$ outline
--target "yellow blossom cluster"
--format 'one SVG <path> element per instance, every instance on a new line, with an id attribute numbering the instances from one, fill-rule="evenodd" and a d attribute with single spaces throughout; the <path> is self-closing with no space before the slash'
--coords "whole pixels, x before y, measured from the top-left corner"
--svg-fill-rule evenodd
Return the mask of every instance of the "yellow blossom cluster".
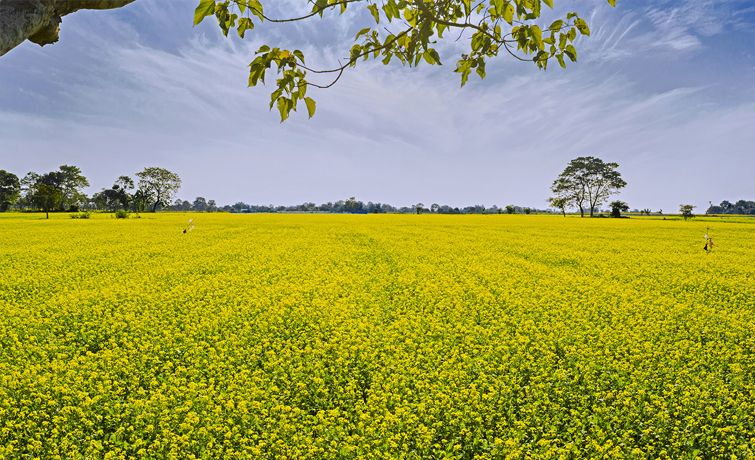
<path id="1" fill-rule="evenodd" d="M 311 215 L 151 214 L 138 219 L 112 219 L 100 213 L 87 220 L 4 213 L 0 223 L 0 458 L 96 459 L 636 459 L 755 459 L 755 221 L 746 218 L 678 220 L 652 218 L 596 219 L 509 215 Z M 706 226 L 717 245 L 711 253 L 703 250 Z M 195 229 L 183 234 L 191 217 Z"/>

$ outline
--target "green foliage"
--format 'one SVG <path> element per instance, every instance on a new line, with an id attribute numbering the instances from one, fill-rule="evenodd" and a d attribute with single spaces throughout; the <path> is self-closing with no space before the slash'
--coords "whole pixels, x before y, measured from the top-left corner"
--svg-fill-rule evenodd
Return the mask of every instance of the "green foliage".
<path id="1" fill-rule="evenodd" d="M 130 214 L 129 210 L 125 210 L 121 209 L 122 210 L 118 210 L 114 213 L 114 217 L 118 219 L 125 219 L 129 218 Z"/>
<path id="2" fill-rule="evenodd" d="M 501 50 L 522 61 L 534 62 L 540 69 L 546 70 L 550 59 L 555 58 L 561 67 L 566 67 L 564 56 L 573 62 L 577 62 L 577 52 L 574 43 L 578 35 L 590 36 L 590 30 L 585 20 L 573 12 L 545 27 L 534 24 L 541 16 L 542 3 L 553 9 L 553 0 L 491 0 L 474 4 L 469 0 L 385 0 L 379 3 L 368 0 L 312 0 L 312 11 L 303 17 L 279 19 L 267 17 L 260 0 L 200 0 L 194 15 L 194 25 L 201 23 L 206 16 L 215 16 L 224 36 L 234 27 L 241 38 L 259 22 L 268 21 L 278 23 L 300 21 L 337 9 L 341 15 L 351 4 L 362 3 L 375 21 L 375 25 L 360 30 L 348 55 L 340 65 L 328 70 L 315 70 L 306 66 L 303 53 L 299 50 L 287 50 L 264 45 L 256 53 L 257 57 L 250 63 L 249 86 L 256 86 L 258 82 L 265 83 L 266 72 L 274 67 L 277 74 L 276 86 L 271 95 L 270 108 L 277 107 L 283 123 L 296 110 L 299 101 L 304 100 L 311 118 L 314 114 L 314 101 L 305 95 L 309 85 L 321 88 L 330 87 L 339 79 L 345 69 L 355 66 L 360 60 L 379 59 L 386 65 L 395 57 L 404 65 L 416 66 L 423 62 L 432 65 L 442 65 L 439 53 L 433 46 L 448 31 L 471 33 L 469 49 L 456 63 L 454 72 L 460 74 L 461 86 L 465 85 L 472 71 L 484 79 L 487 60 L 497 57 Z M 330 84 L 320 85 L 307 81 L 308 72 L 336 75 Z M 615 5 L 615 0 L 608 0 L 608 4 Z"/>
<path id="3" fill-rule="evenodd" d="M 615 218 L 621 218 L 621 212 L 626 212 L 630 209 L 627 203 L 617 200 L 610 203 L 610 207 L 612 208 L 611 216 Z"/>
<path id="4" fill-rule="evenodd" d="M 60 209 L 62 210 L 67 208 L 79 201 L 83 198 L 82 189 L 91 185 L 78 167 L 66 165 L 59 166 L 60 188 L 62 195 Z"/>
<path id="5" fill-rule="evenodd" d="M 30 195 L 31 201 L 35 206 L 42 209 L 46 214 L 46 216 L 49 220 L 49 211 L 55 208 L 62 198 L 62 192 L 54 186 L 39 182 L 31 187 L 31 191 Z"/>
<path id="6" fill-rule="evenodd" d="M 19 179 L 15 174 L 8 172 L 4 170 L 0 170 L 0 212 L 4 212 L 8 210 L 10 206 L 16 202 L 20 196 L 21 186 Z"/>
<path id="7" fill-rule="evenodd" d="M 565 218 L 565 210 L 569 205 L 569 200 L 563 197 L 551 197 L 547 200 L 550 205 L 560 210 Z"/>
<path id="8" fill-rule="evenodd" d="M 583 218 L 585 205 L 589 206 L 590 216 L 594 216 L 594 209 L 614 194 L 618 194 L 619 190 L 627 185 L 617 170 L 619 165 L 615 163 L 605 163 L 602 159 L 591 157 L 578 157 L 571 161 L 551 186 L 551 191 L 559 198 L 565 199 L 569 205 L 578 207 Z"/>
<path id="9" fill-rule="evenodd" d="M 694 218 L 695 216 L 693 213 L 693 209 L 697 207 L 692 205 L 687 204 L 687 205 L 682 204 L 680 207 L 679 212 L 680 210 L 680 215 L 686 220 L 690 218 Z"/>
<path id="10" fill-rule="evenodd" d="M 515 210 L 514 206 L 510 205 L 508 205 L 505 207 L 506 213 L 511 214 L 512 214 L 516 211 Z"/>
<path id="11" fill-rule="evenodd" d="M 70 218 L 75 219 L 90 219 L 92 215 L 92 211 L 85 211 L 87 212 L 75 213 L 70 214 Z"/>
<path id="12" fill-rule="evenodd" d="M 135 175 L 139 178 L 139 190 L 135 193 L 133 198 L 136 203 L 140 203 L 143 207 L 146 203 L 151 203 L 152 207 L 151 211 L 155 212 L 158 206 L 167 206 L 181 186 L 181 180 L 178 175 L 163 168 L 155 167 L 148 167 L 143 171 Z M 142 209 L 137 205 L 137 210 Z"/>

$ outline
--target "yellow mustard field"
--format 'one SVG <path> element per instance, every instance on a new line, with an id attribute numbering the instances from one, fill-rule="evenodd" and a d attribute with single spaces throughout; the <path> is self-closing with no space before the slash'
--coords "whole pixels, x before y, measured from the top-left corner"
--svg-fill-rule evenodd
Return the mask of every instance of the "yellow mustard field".
<path id="1" fill-rule="evenodd" d="M 553 216 L 489 215 L 315 215 L 143 214 L 141 219 L 114 219 L 103 213 L 84 221 L 57 215 L 3 214 L 0 222 L 0 458 L 183 459 L 570 459 L 593 458 L 670 459 L 755 459 L 755 219 L 670 220 L 655 218 L 599 219 Z M 703 250 L 706 226 L 717 245 L 710 254 Z M 195 217 L 193 232 L 181 233 Z"/>

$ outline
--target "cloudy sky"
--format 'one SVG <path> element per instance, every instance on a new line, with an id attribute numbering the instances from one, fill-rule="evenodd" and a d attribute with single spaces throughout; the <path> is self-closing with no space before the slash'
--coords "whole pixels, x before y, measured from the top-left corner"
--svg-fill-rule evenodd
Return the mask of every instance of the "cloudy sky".
<path id="1" fill-rule="evenodd" d="M 0 167 L 21 177 L 29 171 L 44 173 L 64 164 L 79 166 L 91 182 L 90 194 L 110 186 L 119 175 L 133 175 L 148 166 L 164 167 L 179 174 L 184 182 L 178 197 L 215 199 L 220 205 L 236 203 L 290 205 L 310 201 L 317 203 L 349 198 L 404 206 L 418 202 L 455 205 L 516 205 L 545 208 L 550 184 L 573 157 L 594 156 L 617 163 L 628 185 L 619 196 L 633 208 L 672 211 L 685 202 L 704 210 L 709 202 L 755 198 L 755 1 L 674 2 L 619 0 L 615 9 L 600 1 L 556 2 L 556 11 L 547 12 L 542 22 L 548 25 L 554 16 L 575 10 L 588 20 L 593 36 L 578 39 L 579 62 L 561 70 L 554 62 L 546 72 L 503 55 L 489 63 L 484 81 L 473 75 L 463 89 L 453 65 L 467 44 L 465 38 L 438 43 L 444 66 L 403 67 L 399 64 L 361 63 L 330 89 L 308 91 L 317 102 L 317 115 L 308 121 L 304 107 L 281 125 L 278 110 L 268 111 L 270 87 L 247 88 L 248 68 L 256 49 L 263 44 L 304 50 L 309 65 L 327 68 L 347 54 L 357 31 L 371 23 L 361 6 L 339 17 L 335 14 L 286 27 L 267 24 L 247 33 L 246 38 L 223 37 L 213 17 L 192 28 L 193 11 L 199 1 L 141 0 L 119 10 L 76 13 L 63 18 L 60 43 L 42 48 L 28 41 L 0 58 Z M 289 16 L 305 9 L 304 0 L 269 1 L 269 15 Z"/>

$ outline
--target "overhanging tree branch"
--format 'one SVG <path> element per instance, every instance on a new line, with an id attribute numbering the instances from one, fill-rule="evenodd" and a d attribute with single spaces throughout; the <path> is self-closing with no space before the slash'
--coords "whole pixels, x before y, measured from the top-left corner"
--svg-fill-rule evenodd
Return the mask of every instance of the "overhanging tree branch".
<path id="1" fill-rule="evenodd" d="M 57 42 L 59 38 L 60 25 L 64 16 L 83 9 L 107 9 L 120 8 L 136 0 L 0 0 L 0 57 L 27 39 L 41 46 Z"/>

